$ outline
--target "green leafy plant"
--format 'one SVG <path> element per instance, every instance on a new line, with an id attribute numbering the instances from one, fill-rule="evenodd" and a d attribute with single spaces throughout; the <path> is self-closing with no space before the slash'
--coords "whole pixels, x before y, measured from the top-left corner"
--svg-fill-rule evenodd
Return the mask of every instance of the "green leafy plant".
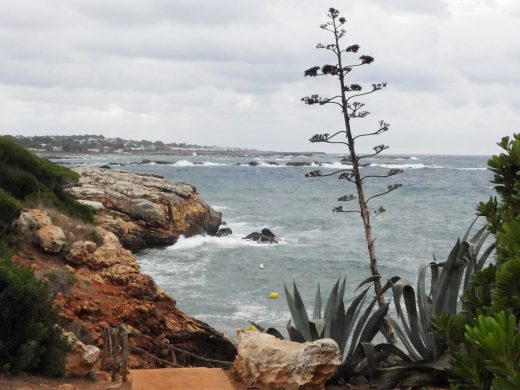
<path id="1" fill-rule="evenodd" d="M 56 325 L 57 317 L 52 307 L 52 299 L 44 283 L 36 279 L 30 269 L 23 267 L 12 262 L 4 252 L 0 259 L 0 370 L 16 374 L 22 371 L 27 371 L 41 373 L 46 375 L 59 376 L 64 373 L 64 359 L 69 347 L 64 339 L 60 330 Z"/>
<path id="2" fill-rule="evenodd" d="M 462 353 L 456 354 L 456 370 L 458 374 L 470 381 L 471 386 L 479 388 L 490 388 L 494 390 L 515 390 L 520 388 L 520 337 L 515 316 L 501 312 L 491 316 L 479 316 L 475 326 L 466 325 L 465 337 L 469 345 L 469 349 L 465 348 Z M 480 369 L 483 365 L 487 371 L 482 373 Z"/>
<path id="3" fill-rule="evenodd" d="M 80 178 L 78 174 L 66 168 L 35 156 L 8 137 L 0 137 L 0 186 L 0 223 L 0 233 L 4 230 L 3 226 L 8 225 L 17 215 L 13 217 L 13 213 L 3 212 L 9 209 L 11 205 L 4 206 L 8 201 L 12 203 L 13 199 L 22 203 L 31 202 L 38 206 L 54 207 L 68 214 L 89 222 L 93 221 L 92 211 L 89 207 L 78 202 L 64 190 L 65 186 L 75 182 Z M 13 211 L 18 208 L 12 207 Z"/>

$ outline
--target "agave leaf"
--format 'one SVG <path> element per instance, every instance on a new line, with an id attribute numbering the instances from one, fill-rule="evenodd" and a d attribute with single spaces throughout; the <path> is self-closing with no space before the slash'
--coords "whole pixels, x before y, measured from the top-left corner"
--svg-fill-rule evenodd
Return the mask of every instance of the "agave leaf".
<path id="1" fill-rule="evenodd" d="M 312 339 L 311 331 L 309 325 L 309 319 L 302 300 L 297 288 L 294 283 L 294 299 L 289 292 L 286 286 L 284 286 L 285 290 L 286 298 L 291 314 L 293 320 L 296 328 L 305 340 L 311 341 Z"/>
<path id="2" fill-rule="evenodd" d="M 339 285 L 339 278 L 334 285 L 329 295 L 325 309 L 324 316 L 325 323 L 324 332 L 324 338 L 331 338 L 332 332 L 332 320 L 336 306 L 336 302 Z"/>
<path id="3" fill-rule="evenodd" d="M 409 356 L 415 361 L 419 361 L 422 360 L 421 356 L 417 354 L 417 353 L 414 348 L 411 344 L 409 340 L 406 336 L 406 335 L 401 328 L 398 323 L 389 316 L 387 316 L 386 319 L 391 325 L 397 335 L 408 352 Z"/>
<path id="4" fill-rule="evenodd" d="M 485 225 L 479 229 L 473 236 L 469 241 L 470 244 L 475 245 L 481 239 L 482 235 L 486 232 L 487 228 L 487 225 Z"/>
<path id="5" fill-rule="evenodd" d="M 432 315 L 439 315 L 446 312 L 450 314 L 455 314 L 456 310 L 456 306 L 459 294 L 460 285 L 465 264 L 464 256 L 467 252 L 468 246 L 466 242 L 461 243 L 459 239 L 452 249 L 445 264 L 444 265 L 436 286 L 437 293 L 433 297 Z"/>
<path id="6" fill-rule="evenodd" d="M 361 346 L 363 350 L 364 354 L 366 358 L 366 371 L 368 376 L 371 378 L 376 368 L 376 352 L 373 344 L 369 342 L 361 342 Z"/>
<path id="7" fill-rule="evenodd" d="M 428 357 L 428 351 L 421 338 L 423 331 L 422 332 L 418 320 L 414 291 L 410 284 L 403 279 L 398 283 L 395 284 L 393 288 L 393 294 L 396 310 L 404 329 L 406 335 L 418 353 L 423 357 Z M 404 297 L 405 305 L 407 313 L 405 317 L 401 304 L 401 297 Z M 410 326 L 408 323 L 409 320 Z"/>
<path id="8" fill-rule="evenodd" d="M 384 326 L 384 319 L 388 311 L 390 305 L 390 301 L 382 305 L 375 311 L 367 322 L 364 328 L 360 338 L 360 343 L 371 343 L 373 339 L 378 332 L 380 328 Z"/>
<path id="9" fill-rule="evenodd" d="M 345 315 L 345 309 L 343 299 L 338 296 L 337 301 L 336 308 L 334 316 L 331 320 L 331 338 L 339 344 L 343 338 Z M 341 354 L 344 351 L 340 348 Z"/>
<path id="10" fill-rule="evenodd" d="M 483 245 L 487 239 L 489 237 L 490 233 L 489 231 L 486 231 L 481 237 L 474 247 L 474 256 L 477 257 Z M 487 227 L 486 225 L 485 227 Z"/>
<path id="11" fill-rule="evenodd" d="M 348 361 L 353 356 L 354 352 L 357 347 L 359 341 L 359 337 L 363 329 L 372 310 L 378 298 L 374 298 L 358 321 L 353 334 L 350 347 L 347 356 L 346 360 Z"/>
<path id="12" fill-rule="evenodd" d="M 324 319 L 315 319 L 311 321 L 313 323 L 316 330 L 319 335 L 318 339 L 319 338 L 323 338 L 323 334 L 324 326 L 325 324 Z"/>
<path id="13" fill-rule="evenodd" d="M 289 339 L 294 342 L 304 343 L 306 341 L 302 334 L 292 325 L 290 319 L 287 325 L 287 330 L 289 335 Z"/>
<path id="14" fill-rule="evenodd" d="M 343 335 L 340 346 L 340 350 L 344 351 L 352 329 L 362 308 L 369 288 L 366 288 L 364 291 L 354 298 L 347 310 L 345 314 L 344 329 Z"/>
<path id="15" fill-rule="evenodd" d="M 433 297 L 436 296 L 439 277 L 439 269 L 440 265 L 436 262 L 432 262 L 431 265 L 431 277 L 430 296 L 433 301 Z M 434 303 L 430 303 L 431 307 Z M 430 309 L 430 313 L 431 313 L 433 309 Z"/>
<path id="16" fill-rule="evenodd" d="M 317 291 L 316 292 L 315 303 L 313 313 L 313 320 L 321 319 L 321 298 L 320 285 L 318 281 Z"/>
<path id="17" fill-rule="evenodd" d="M 336 303 L 337 305 L 339 302 L 343 302 L 344 298 L 346 282 L 346 276 L 345 276 L 342 281 L 337 294 Z"/>
<path id="18" fill-rule="evenodd" d="M 376 352 L 384 351 L 389 353 L 395 355 L 399 356 L 404 362 L 413 362 L 410 358 L 406 353 L 396 346 L 391 344 L 383 343 L 381 344 L 377 344 L 374 348 Z"/>
<path id="19" fill-rule="evenodd" d="M 276 329 L 271 327 L 272 328 L 268 328 L 265 333 L 269 334 L 281 340 L 283 340 L 285 339 L 283 335 Z"/>
<path id="20" fill-rule="evenodd" d="M 478 215 L 472 222 L 464 234 L 461 239 L 461 242 L 465 242 L 466 241 L 469 234 L 472 228 L 476 222 L 478 218 Z"/>
<path id="21" fill-rule="evenodd" d="M 494 242 L 488 247 L 477 262 L 476 271 L 481 271 L 486 261 L 489 256 L 493 251 L 496 247 L 496 242 Z"/>
<path id="22" fill-rule="evenodd" d="M 265 328 L 256 323 L 252 321 L 248 321 L 251 325 L 255 327 L 258 331 L 263 332 L 265 332 Z"/>
<path id="23" fill-rule="evenodd" d="M 366 284 L 374 282 L 374 281 L 379 279 L 382 277 L 379 275 L 374 275 L 369 277 L 363 281 L 356 287 L 355 292 L 361 287 Z"/>
<path id="24" fill-rule="evenodd" d="M 320 338 L 320 332 L 319 332 L 315 322 L 313 321 L 309 321 L 309 327 L 311 334 L 311 339 L 308 341 L 314 341 Z"/>
<path id="25" fill-rule="evenodd" d="M 423 332 L 429 329 L 430 323 L 431 303 L 426 295 L 425 286 L 426 273 L 428 269 L 431 269 L 436 263 L 423 263 L 419 269 L 419 273 L 417 283 L 417 305 L 419 310 L 419 314 L 421 323 L 421 329 Z M 434 347 L 431 338 L 423 334 L 423 338 L 428 349 L 433 349 Z"/>
<path id="26" fill-rule="evenodd" d="M 387 281 L 384 286 L 382 286 L 380 293 L 380 295 L 384 294 L 385 292 L 391 288 L 394 284 L 398 282 L 401 278 L 400 276 L 395 276 L 387 280 Z"/>

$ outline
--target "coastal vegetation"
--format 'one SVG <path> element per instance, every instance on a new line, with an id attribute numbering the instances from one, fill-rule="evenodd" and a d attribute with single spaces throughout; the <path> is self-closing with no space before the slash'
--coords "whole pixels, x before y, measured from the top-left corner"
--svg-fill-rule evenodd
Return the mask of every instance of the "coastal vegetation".
<path id="1" fill-rule="evenodd" d="M 70 215 L 89 221 L 93 219 L 90 209 L 79 203 L 64 191 L 64 187 L 78 180 L 78 175 L 72 171 L 46 160 L 38 158 L 13 141 L 5 137 L 0 137 L 0 309 L 0 370 L 14 374 L 24 371 L 35 372 L 54 376 L 63 375 L 65 354 L 68 350 L 68 344 L 64 341 L 62 333 L 57 326 L 58 318 L 52 303 L 56 287 L 37 279 L 30 268 L 19 265 L 12 261 L 12 251 L 16 244 L 12 229 L 12 223 L 20 214 L 24 205 L 37 204 L 54 207 Z M 56 283 L 67 284 L 62 277 L 51 278 Z"/>
<path id="2" fill-rule="evenodd" d="M 346 162 L 352 166 L 329 174 L 317 170 L 307 173 L 307 177 L 337 176 L 355 184 L 357 193 L 343 196 L 338 201 L 358 200 L 359 208 L 347 210 L 338 205 L 333 211 L 361 214 L 368 248 L 372 275 L 362 283 L 375 282 L 375 297 L 369 305 L 363 305 L 367 290 L 353 298 L 347 311 L 344 304 L 345 280 L 336 282 L 328 300 L 323 320 L 321 316 L 321 295 L 318 287 L 313 317 L 311 321 L 295 284 L 292 296 L 286 287 L 286 297 L 292 318 L 286 326 L 291 340 L 301 342 L 327 337 L 336 340 L 343 355 L 343 362 L 334 378 L 335 382 L 364 380 L 373 387 L 383 389 L 404 386 L 449 385 L 458 389 L 498 389 L 511 390 L 520 388 L 520 336 L 517 319 L 520 314 L 520 134 L 504 138 L 498 144 L 504 151 L 488 160 L 488 167 L 494 174 L 493 181 L 498 198 L 493 197 L 477 206 L 477 217 L 461 238 L 457 240 L 446 260 L 440 262 L 436 259 L 420 265 L 415 289 L 406 279 L 399 276 L 390 277 L 384 285 L 378 270 L 369 216 L 384 212 L 383 208 L 369 210 L 368 201 L 399 188 L 399 184 L 389 185 L 387 190 L 366 199 L 363 180 L 373 177 L 386 178 L 402 172 L 392 169 L 385 175 L 361 176 L 359 160 L 375 156 L 388 148 L 384 145 L 375 146 L 373 154 L 357 155 L 355 148 L 356 137 L 376 135 L 388 131 L 388 124 L 381 122 L 378 131 L 354 136 L 351 130 L 351 119 L 366 117 L 369 113 L 361 110 L 363 104 L 349 99 L 373 93 L 385 87 L 385 83 L 375 84 L 365 93 L 358 84 L 347 85 L 344 78 L 354 67 L 372 63 L 373 57 L 360 56 L 360 63 L 344 66 L 342 55 L 359 51 L 358 44 L 343 48 L 338 44 L 347 32 L 342 28 L 347 21 L 332 7 L 328 15 L 330 21 L 320 27 L 332 33 L 335 43 L 324 45 L 319 43 L 317 48 L 332 51 L 337 59 L 336 65 L 315 66 L 305 71 L 305 76 L 333 76 L 338 78 L 341 89 L 339 95 L 329 98 L 314 95 L 301 99 L 308 105 L 336 104 L 341 108 L 345 129 L 331 134 L 316 134 L 309 141 L 347 145 L 349 153 Z M 283 339 L 279 331 L 254 324 L 257 329 Z M 389 342 L 373 345 L 378 332 Z M 495 264 L 486 264 L 496 250 Z M 379 310 L 371 314 L 376 299 L 380 305 Z M 472 233 L 476 224 L 480 224 L 485 218 L 485 224 Z M 398 336 L 397 345 L 390 331 Z M 346 140 L 336 140 L 342 134 Z M 388 310 L 391 303 L 394 310 Z"/>

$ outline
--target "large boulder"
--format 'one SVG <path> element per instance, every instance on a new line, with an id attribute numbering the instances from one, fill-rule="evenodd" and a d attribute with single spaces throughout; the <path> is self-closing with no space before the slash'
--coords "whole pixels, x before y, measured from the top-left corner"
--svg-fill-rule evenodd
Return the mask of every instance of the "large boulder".
<path id="1" fill-rule="evenodd" d="M 62 250 L 65 245 L 66 241 L 66 237 L 63 231 L 60 227 L 52 225 L 42 227 L 36 231 L 34 236 L 35 242 L 38 246 L 46 252 L 51 253 L 58 253 Z"/>
<path id="2" fill-rule="evenodd" d="M 267 334 L 255 331 L 248 331 L 240 330 L 238 334 L 238 354 L 234 363 L 233 368 L 247 386 L 267 390 L 294 390 L 298 389 L 317 390 L 325 390 L 325 382 L 333 376 L 341 362 L 341 355 L 337 343 L 331 339 L 321 339 L 313 342 L 299 343 L 279 339 Z"/>
<path id="3" fill-rule="evenodd" d="M 100 349 L 93 345 L 86 345 L 75 337 L 73 332 L 66 332 L 64 335 L 70 347 L 70 350 L 66 356 L 65 361 L 65 372 L 66 376 L 80 377 L 84 377 L 90 374 L 93 369 L 94 368 L 100 353 Z"/>
<path id="4" fill-rule="evenodd" d="M 149 247 L 174 244 L 181 235 L 187 237 L 199 234 L 216 235 L 221 222 L 221 213 L 216 211 L 199 198 L 196 188 L 186 183 L 169 181 L 158 175 L 127 172 L 116 170 L 108 170 L 89 167 L 76 169 L 80 176 L 79 182 L 67 190 L 83 203 L 93 206 L 97 223 L 117 236 L 125 248 L 133 251 Z"/>
<path id="5" fill-rule="evenodd" d="M 32 232 L 39 229 L 44 226 L 52 225 L 51 219 L 46 211 L 39 209 L 31 209 L 29 210 L 25 210 L 21 213 L 19 217 L 14 223 L 15 226 L 20 233 L 25 234 Z"/>

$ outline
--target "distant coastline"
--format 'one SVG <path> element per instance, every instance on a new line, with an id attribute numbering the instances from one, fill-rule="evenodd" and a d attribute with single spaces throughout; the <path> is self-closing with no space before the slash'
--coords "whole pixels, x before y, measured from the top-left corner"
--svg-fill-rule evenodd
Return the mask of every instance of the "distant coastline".
<path id="1" fill-rule="evenodd" d="M 148 155 L 197 156 L 195 155 L 234 157 L 279 156 L 300 156 L 309 157 L 326 153 L 323 152 L 292 152 L 264 151 L 233 147 L 205 146 L 183 143 L 165 143 L 161 141 L 133 140 L 128 140 L 120 138 L 107 138 L 101 135 L 72 135 L 68 136 L 7 136 L 32 152 L 47 158 L 58 156 L 62 159 L 64 155 L 77 154 L 91 155 L 104 154 L 114 154 L 133 155 L 137 154 Z"/>

